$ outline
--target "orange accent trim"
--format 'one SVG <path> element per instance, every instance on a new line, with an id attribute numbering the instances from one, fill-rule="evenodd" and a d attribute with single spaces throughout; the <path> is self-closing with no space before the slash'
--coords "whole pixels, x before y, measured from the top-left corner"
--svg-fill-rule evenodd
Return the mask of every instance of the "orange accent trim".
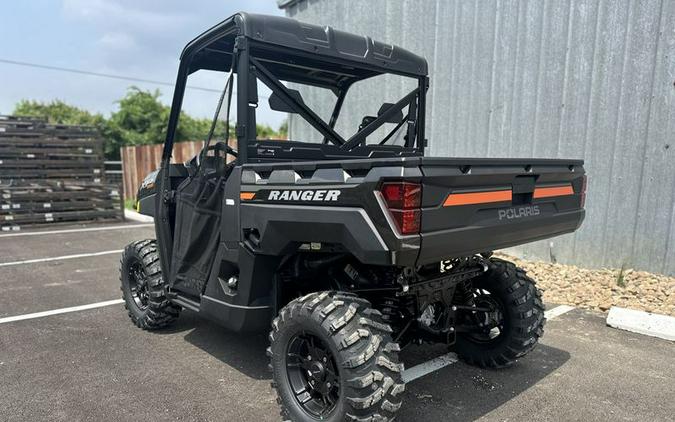
<path id="1" fill-rule="evenodd" d="M 469 205 L 486 203 L 512 201 L 512 190 L 500 190 L 498 191 L 475 192 L 459 193 L 450 193 L 443 204 L 443 206 L 452 206 Z"/>
<path id="2" fill-rule="evenodd" d="M 255 196 L 255 192 L 241 192 L 240 195 L 240 200 L 250 200 L 254 198 Z"/>
<path id="3" fill-rule="evenodd" d="M 567 186 L 543 187 L 539 187 L 535 188 L 533 198 L 536 199 L 560 196 L 573 195 L 574 193 L 573 189 L 571 185 L 565 185 Z"/>

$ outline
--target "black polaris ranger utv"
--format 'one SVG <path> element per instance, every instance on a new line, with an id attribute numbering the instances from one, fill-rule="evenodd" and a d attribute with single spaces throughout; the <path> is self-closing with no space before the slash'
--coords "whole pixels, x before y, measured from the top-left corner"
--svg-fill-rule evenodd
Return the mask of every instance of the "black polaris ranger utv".
<path id="1" fill-rule="evenodd" d="M 141 329 L 161 329 L 176 320 L 182 307 L 198 313 L 236 332 L 270 330 L 268 354 L 283 415 L 293 420 L 322 420 L 391 421 L 402 402 L 404 386 L 398 353 L 406 344 L 428 342 L 446 344 L 467 362 L 483 367 L 505 367 L 531 351 L 542 334 L 544 307 L 534 281 L 512 263 L 490 257 L 493 250 L 575 231 L 584 219 L 585 178 L 581 160 L 425 158 L 425 96 L 429 83 L 426 60 L 398 47 L 329 28 L 305 24 L 286 18 L 238 13 L 202 34 L 185 46 L 181 59 L 160 169 L 145 178 L 137 196 L 140 212 L 155 217 L 156 239 L 136 242 L 125 248 L 121 263 L 122 292 L 132 321 Z M 184 164 L 169 163 L 188 75 L 203 69 L 220 72 L 225 82 L 211 130 L 202 152 Z M 336 129 L 344 100 L 358 82 L 384 75 L 413 81 L 411 90 L 394 102 L 383 102 L 354 126 L 351 134 Z M 258 94 L 258 81 L 272 92 L 267 101 L 272 110 L 292 113 L 318 135 L 312 139 L 270 140 L 257 138 L 255 109 L 264 102 Z M 326 89 L 333 98 L 332 112 L 322 118 L 300 92 L 308 87 Z M 228 144 L 230 105 L 236 110 L 235 142 Z"/>

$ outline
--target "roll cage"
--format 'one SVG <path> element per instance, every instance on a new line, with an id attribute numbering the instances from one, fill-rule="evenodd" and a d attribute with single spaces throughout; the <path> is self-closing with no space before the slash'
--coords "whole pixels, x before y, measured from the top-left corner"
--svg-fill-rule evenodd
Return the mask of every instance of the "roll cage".
<path id="1" fill-rule="evenodd" d="M 237 164 L 286 160 L 308 159 L 312 160 L 351 157 L 357 158 L 422 155 L 425 147 L 424 128 L 425 100 L 428 83 L 426 60 L 401 48 L 326 27 L 304 24 L 288 18 L 238 13 L 208 30 L 189 43 L 182 52 L 162 158 L 162 168 L 168 167 L 188 76 L 199 70 L 229 71 L 233 67 L 237 77 L 237 123 L 235 131 L 238 145 Z M 417 86 L 397 102 L 384 104 L 377 115 L 364 122 L 357 132 L 345 140 L 335 129 L 346 94 L 355 82 L 383 74 L 394 74 L 417 79 Z M 280 143 L 256 139 L 256 108 L 258 104 L 257 79 L 271 89 L 270 106 L 274 109 L 296 113 L 323 136 L 323 143 L 285 142 L 281 148 Z M 299 92 L 285 86 L 282 81 L 326 88 L 337 96 L 328 122 L 320 118 L 303 100 Z M 366 145 L 365 139 L 385 123 L 395 123 L 396 127 L 376 145 Z M 401 146 L 386 145 L 390 138 L 402 125 L 408 125 L 405 129 L 405 143 Z M 401 112 L 407 107 L 406 116 Z"/>

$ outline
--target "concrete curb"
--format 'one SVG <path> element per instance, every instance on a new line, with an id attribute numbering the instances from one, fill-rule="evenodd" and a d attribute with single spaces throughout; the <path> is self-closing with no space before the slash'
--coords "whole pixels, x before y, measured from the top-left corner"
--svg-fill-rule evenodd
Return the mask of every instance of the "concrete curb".
<path id="1" fill-rule="evenodd" d="M 154 222 L 154 218 L 149 216 L 143 215 L 132 210 L 126 209 L 124 211 L 125 220 L 126 219 L 133 221 L 145 223 L 150 223 Z"/>
<path id="2" fill-rule="evenodd" d="M 675 317 L 657 314 L 617 307 L 611 307 L 606 321 L 607 325 L 619 329 L 650 336 L 672 341 L 675 341 Z"/>

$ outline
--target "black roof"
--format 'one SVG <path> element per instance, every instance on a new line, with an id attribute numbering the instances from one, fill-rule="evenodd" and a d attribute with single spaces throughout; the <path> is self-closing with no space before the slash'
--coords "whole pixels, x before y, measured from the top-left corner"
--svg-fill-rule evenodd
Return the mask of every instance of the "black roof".
<path id="1" fill-rule="evenodd" d="M 240 12 L 230 17 L 206 31 L 187 44 L 181 55 L 181 59 L 192 57 L 192 69 L 207 69 L 220 70 L 229 69 L 235 36 L 242 35 L 254 41 L 254 45 L 258 48 L 254 55 L 277 65 L 281 79 L 293 80 L 321 85 L 334 85 L 346 79 L 358 80 L 375 74 L 391 72 L 413 76 L 427 76 L 428 67 L 425 59 L 397 46 L 372 40 L 370 37 L 357 35 L 327 27 L 304 23 L 286 17 L 251 14 Z M 305 60 L 322 62 L 317 68 L 326 70 L 325 74 L 308 72 L 299 80 L 289 66 L 301 67 L 295 63 L 293 58 L 296 54 Z M 324 63 L 322 57 L 335 64 L 334 69 Z M 294 50 L 280 52 L 278 47 Z"/>

